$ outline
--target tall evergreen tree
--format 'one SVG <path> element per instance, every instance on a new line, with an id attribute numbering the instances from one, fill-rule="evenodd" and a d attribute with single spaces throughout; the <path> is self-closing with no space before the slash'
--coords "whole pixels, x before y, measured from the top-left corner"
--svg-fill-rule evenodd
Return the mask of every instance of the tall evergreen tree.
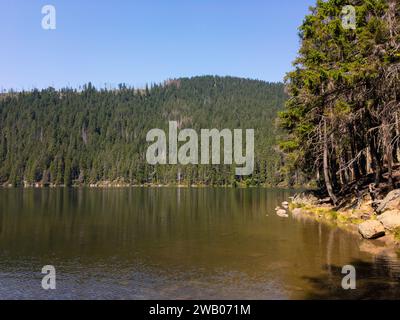
<path id="1" fill-rule="evenodd" d="M 290 97 L 286 105 L 286 110 L 280 114 L 281 123 L 288 133 L 287 139 L 280 146 L 287 153 L 289 172 L 300 170 L 310 176 L 316 177 L 324 187 L 333 202 L 337 203 L 338 197 L 349 192 L 349 185 L 373 174 L 375 184 L 382 182 L 382 175 L 385 170 L 388 184 L 393 185 L 392 175 L 394 162 L 398 161 L 399 133 L 398 127 L 400 80 L 400 3 L 395 0 L 372 0 L 368 1 L 352 0 L 335 0 L 323 1 L 319 0 L 300 28 L 301 46 L 298 57 L 294 63 L 295 69 L 287 75 L 286 80 Z M 343 22 L 343 8 L 349 4 L 355 7 L 356 15 L 356 29 L 345 28 Z"/>

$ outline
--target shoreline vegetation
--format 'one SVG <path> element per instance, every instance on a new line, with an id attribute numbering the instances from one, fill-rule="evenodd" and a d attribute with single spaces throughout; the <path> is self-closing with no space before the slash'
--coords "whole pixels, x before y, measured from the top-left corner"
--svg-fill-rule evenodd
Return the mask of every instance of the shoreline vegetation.
<path id="1" fill-rule="evenodd" d="M 398 245 L 400 238 L 400 101 L 400 5 L 399 0 L 349 1 L 330 1 L 318 1 L 300 27 L 301 46 L 292 72 L 287 75 L 286 82 L 289 97 L 284 111 L 280 113 L 280 125 L 288 134 L 280 146 L 286 155 L 285 167 L 288 172 L 298 172 L 316 181 L 317 191 L 299 195 L 293 199 L 291 205 L 294 215 L 304 214 L 315 218 L 350 226 L 367 239 L 393 239 L 389 243 Z M 356 27 L 352 29 L 344 28 L 340 16 L 344 4 L 354 6 Z"/>

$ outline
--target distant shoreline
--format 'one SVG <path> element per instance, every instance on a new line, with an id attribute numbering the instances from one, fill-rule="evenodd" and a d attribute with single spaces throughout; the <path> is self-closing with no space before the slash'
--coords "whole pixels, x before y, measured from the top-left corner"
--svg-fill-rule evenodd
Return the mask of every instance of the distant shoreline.
<path id="1" fill-rule="evenodd" d="M 191 185 L 185 184 L 134 184 L 116 185 L 112 184 L 104 185 L 97 185 L 83 184 L 81 185 L 73 185 L 69 186 L 61 185 L 50 185 L 42 186 L 44 185 L 37 186 L 33 185 L 25 186 L 21 185 L 17 186 L 7 185 L 0 185 L 0 189 L 64 189 L 76 189 L 80 188 L 95 189 L 115 189 L 142 188 L 147 189 L 154 188 L 195 188 L 199 189 L 214 188 L 239 189 L 267 189 L 290 190 L 294 190 L 303 191 L 308 189 L 300 186 L 295 186 L 291 187 L 287 186 L 256 185 L 250 185 L 248 186 L 244 184 L 230 185 L 214 185 L 192 184 Z"/>

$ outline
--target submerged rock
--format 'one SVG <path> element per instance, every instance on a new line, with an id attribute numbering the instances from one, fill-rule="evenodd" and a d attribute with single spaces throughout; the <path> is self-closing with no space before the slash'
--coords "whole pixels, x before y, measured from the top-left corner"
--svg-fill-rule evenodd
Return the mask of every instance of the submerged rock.
<path id="1" fill-rule="evenodd" d="M 397 257 L 396 251 L 393 247 L 389 246 L 389 247 L 383 243 L 377 244 L 379 243 L 369 241 L 365 241 L 360 244 L 360 251 L 368 253 L 381 258 L 382 259 L 396 259 Z"/>
<path id="2" fill-rule="evenodd" d="M 387 211 L 378 217 L 378 220 L 383 224 L 384 228 L 389 230 L 392 231 L 400 227 L 400 211 L 398 210 L 393 210 L 391 211 Z"/>
<path id="3" fill-rule="evenodd" d="M 366 239 L 376 239 L 381 237 L 385 235 L 385 229 L 381 222 L 375 220 L 371 220 L 363 223 L 359 225 L 358 230 L 361 235 Z"/>
<path id="4" fill-rule="evenodd" d="M 279 217 L 287 218 L 290 216 L 287 213 L 287 211 L 281 208 L 278 207 L 275 209 L 276 213 Z"/>
<path id="5" fill-rule="evenodd" d="M 380 203 L 376 211 L 379 215 L 380 214 L 384 213 L 385 211 L 396 210 L 400 210 L 400 189 L 396 189 L 396 190 L 391 191 Z"/>

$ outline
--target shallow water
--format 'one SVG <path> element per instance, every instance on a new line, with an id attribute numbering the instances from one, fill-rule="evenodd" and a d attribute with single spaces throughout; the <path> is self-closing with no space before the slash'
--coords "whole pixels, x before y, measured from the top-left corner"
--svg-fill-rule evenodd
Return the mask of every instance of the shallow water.
<path id="1" fill-rule="evenodd" d="M 274 208 L 294 193 L 289 191 L 258 189 L 224 189 L 133 188 L 121 189 L 0 189 L 0 299 L 305 299 L 400 298 L 400 264 L 396 253 L 381 253 L 376 244 L 361 240 L 358 236 L 308 220 L 276 217 Z M 355 266 L 357 271 L 357 289 L 348 291 L 341 289 L 342 267 L 349 264 Z M 57 273 L 57 290 L 44 291 L 41 286 L 43 265 L 54 265 Z"/>

